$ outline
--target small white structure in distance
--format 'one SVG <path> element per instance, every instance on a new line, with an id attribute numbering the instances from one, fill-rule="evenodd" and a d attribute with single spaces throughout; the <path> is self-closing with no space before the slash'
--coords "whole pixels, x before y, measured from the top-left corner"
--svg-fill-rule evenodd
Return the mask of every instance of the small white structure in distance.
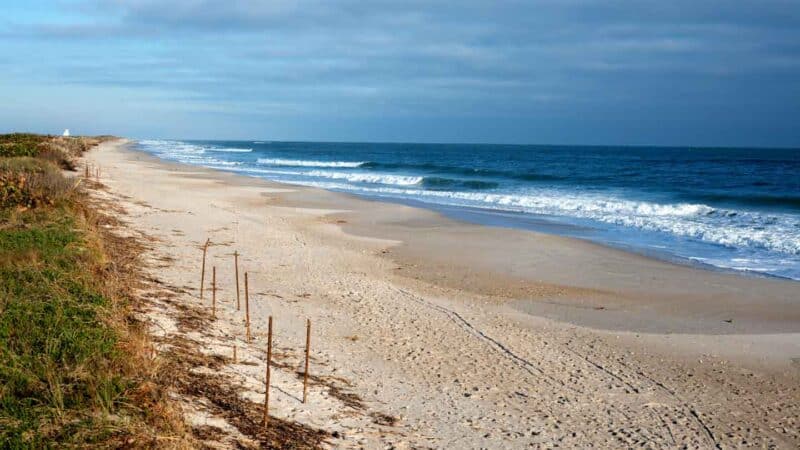
<path id="1" fill-rule="evenodd" d="M 62 136 L 67 137 L 71 136 L 70 135 L 70 133 L 69 129 L 65 129 L 62 135 Z"/>

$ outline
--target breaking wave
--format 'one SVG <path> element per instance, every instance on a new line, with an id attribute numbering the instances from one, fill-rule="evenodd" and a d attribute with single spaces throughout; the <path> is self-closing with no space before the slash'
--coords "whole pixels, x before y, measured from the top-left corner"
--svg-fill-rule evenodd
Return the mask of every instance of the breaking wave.
<path id="1" fill-rule="evenodd" d="M 458 188 L 472 190 L 492 189 L 498 187 L 498 183 L 494 182 L 474 180 L 465 180 L 446 178 L 386 174 L 343 172 L 316 170 L 307 172 L 298 172 L 297 175 L 319 178 L 324 178 L 340 180 L 345 180 L 355 183 L 367 183 L 397 186 L 419 186 L 426 189 L 439 190 Z"/>
<path id="2" fill-rule="evenodd" d="M 332 161 L 297 160 L 288 159 L 260 158 L 256 161 L 260 164 L 276 166 L 301 167 L 347 167 L 351 168 L 360 167 L 364 162 Z"/>
<path id="3" fill-rule="evenodd" d="M 509 211 L 572 217 L 652 231 L 664 232 L 731 248 L 746 247 L 755 247 L 790 255 L 800 255 L 799 222 L 792 216 L 755 213 L 735 210 L 718 209 L 702 204 L 666 204 L 589 196 L 579 196 L 553 191 L 525 194 L 512 194 L 360 187 L 355 190 L 372 195 L 387 196 L 399 196 L 457 206 L 469 206 Z M 300 182 L 304 184 L 329 189 L 354 190 L 353 186 L 330 183 Z"/>
<path id="4" fill-rule="evenodd" d="M 217 147 L 211 147 L 207 149 L 214 152 L 218 152 L 241 153 L 245 153 L 252 152 L 253 148 L 235 148 L 221 147 L 223 148 Z"/>
<path id="5" fill-rule="evenodd" d="M 696 151 L 669 150 L 685 160 L 664 159 L 659 154 L 642 150 L 636 158 L 583 148 L 531 150 L 528 157 L 520 148 L 504 153 L 504 147 L 490 146 L 482 154 L 475 148 L 444 152 L 440 147 L 417 144 L 404 145 L 400 154 L 397 146 L 377 144 L 270 143 L 266 141 L 209 143 L 204 141 L 141 140 L 140 148 L 166 159 L 290 183 L 396 199 L 407 199 L 433 204 L 535 214 L 597 230 L 611 230 L 615 242 L 652 243 L 676 246 L 668 252 L 690 259 L 737 270 L 759 272 L 800 279 L 800 197 L 798 193 L 800 160 L 781 154 L 767 154 L 771 159 L 745 159 L 735 154 L 721 159 L 709 150 L 710 159 L 699 158 Z"/>
<path id="6" fill-rule="evenodd" d="M 308 176 L 320 178 L 341 179 L 358 183 L 376 183 L 381 184 L 406 186 L 419 184 L 423 179 L 423 177 L 413 176 L 391 175 L 363 173 L 352 173 L 324 171 L 315 170 L 313 171 L 300 173 Z"/>

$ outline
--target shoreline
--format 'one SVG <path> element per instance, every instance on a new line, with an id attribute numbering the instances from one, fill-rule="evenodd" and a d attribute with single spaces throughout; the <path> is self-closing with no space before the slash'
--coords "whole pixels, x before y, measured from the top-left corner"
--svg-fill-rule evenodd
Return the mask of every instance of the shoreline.
<path id="1" fill-rule="evenodd" d="M 800 281 L 789 277 L 751 270 L 741 270 L 702 262 L 696 258 L 681 256 L 664 251 L 656 250 L 621 242 L 613 242 L 581 236 L 584 226 L 559 221 L 559 217 L 532 214 L 528 217 L 513 218 L 513 216 L 526 214 L 518 211 L 497 211 L 465 206 L 456 206 L 424 202 L 419 200 L 385 197 L 363 194 L 355 194 L 332 190 L 334 192 L 370 201 L 390 203 L 432 211 L 456 222 L 486 227 L 526 231 L 581 241 L 628 253 L 637 256 L 679 266 L 736 276 L 788 281 L 800 283 Z M 304 187 L 306 186 L 276 182 L 290 186 Z M 482 220 L 477 217 L 483 215 L 491 217 Z M 570 229 L 579 230 L 575 232 L 566 231 Z M 554 217 L 551 222 L 550 217 Z"/>
<path id="2" fill-rule="evenodd" d="M 478 294 L 491 296 L 502 302 L 517 300 L 519 311 L 601 330 L 680 334 L 770 334 L 776 332 L 800 332 L 800 296 L 794 292 L 800 285 L 796 280 L 753 274 L 668 260 L 590 240 L 521 228 L 496 227 L 453 218 L 441 211 L 402 202 L 273 181 L 231 172 L 163 160 L 154 155 L 128 146 L 127 150 L 163 164 L 223 174 L 240 184 L 248 180 L 274 188 L 290 191 L 273 199 L 276 203 L 309 208 L 346 210 L 329 214 L 345 233 L 355 236 L 402 242 L 395 251 L 387 251 L 381 254 L 402 266 L 424 268 L 411 271 L 411 277 Z M 611 262 L 617 272 L 629 271 L 636 278 L 635 283 L 585 267 L 581 277 L 563 277 L 547 265 L 583 267 L 587 257 L 592 257 L 594 266 Z M 460 246 L 448 236 L 459 232 L 467 234 L 470 240 L 485 240 L 478 248 L 459 253 L 459 264 L 442 270 L 449 262 L 441 256 Z M 537 259 L 533 264 L 509 264 L 505 257 L 526 257 L 544 244 L 552 263 Z M 653 300 L 649 305 L 662 315 L 654 321 L 652 308 L 639 312 L 644 297 Z M 437 237 L 421 239 L 417 234 L 421 230 Z M 463 281 L 479 273 L 485 275 L 475 282 Z M 736 301 L 723 303 L 721 295 L 734 296 Z M 388 220 L 369 217 L 376 211 Z M 581 279 L 588 273 L 593 277 L 588 283 Z M 659 275 L 668 271 L 672 278 Z M 508 246 L 508 240 L 513 240 L 516 245 Z M 437 250 L 424 251 L 421 246 Z"/>
<path id="3" fill-rule="evenodd" d="M 404 268 L 402 277 L 423 280 L 430 284 L 490 297 L 494 302 L 516 305 L 521 312 L 598 330 L 637 332 L 660 334 L 768 334 L 776 332 L 800 333 L 800 298 L 796 296 L 797 283 L 791 280 L 745 276 L 668 262 L 584 240 L 521 230 L 487 227 L 450 219 L 433 212 L 413 208 L 409 211 L 384 212 L 391 220 L 368 219 L 369 212 L 334 214 L 333 219 L 344 218 L 342 230 L 351 235 L 402 241 L 397 247 L 382 254 Z M 563 266 L 578 269 L 563 272 Z"/>
<path id="4" fill-rule="evenodd" d="M 797 241 L 793 239 L 795 215 L 769 202 L 760 205 L 747 189 L 741 192 L 741 204 L 728 195 L 719 199 L 699 188 L 686 191 L 669 183 L 680 174 L 657 171 L 664 180 L 653 179 L 653 185 L 616 189 L 617 182 L 601 177 L 595 187 L 592 176 L 577 168 L 575 185 L 561 174 L 546 182 L 531 174 L 539 170 L 550 171 L 563 156 L 545 156 L 539 169 L 529 167 L 526 158 L 521 159 L 519 168 L 505 170 L 484 159 L 486 167 L 469 169 L 466 160 L 456 166 L 396 163 L 382 153 L 387 149 L 366 150 L 367 144 L 353 145 L 352 152 L 335 153 L 350 147 L 339 148 L 339 144 L 320 144 L 307 150 L 295 143 L 276 142 L 272 145 L 259 145 L 246 141 L 142 141 L 134 143 L 137 148 L 167 160 L 205 166 L 222 171 L 284 183 L 330 190 L 365 198 L 434 210 L 451 218 L 481 225 L 500 226 L 582 239 L 668 262 L 746 275 L 800 280 L 800 272 L 795 271 Z M 425 160 L 416 146 L 409 148 L 413 159 Z M 647 173 L 647 169 L 634 164 L 631 173 Z M 693 155 L 685 162 L 690 165 L 705 159 Z M 621 186 L 626 185 L 627 174 L 618 179 Z M 464 181 L 478 175 L 480 181 Z M 604 153 L 592 154 L 592 158 L 600 158 Z M 646 159 L 648 154 L 636 154 Z"/>
<path id="5" fill-rule="evenodd" d="M 175 263 L 165 266 L 158 275 L 176 286 L 194 286 L 198 271 L 196 249 L 208 236 L 218 245 L 238 248 L 252 273 L 251 285 L 261 301 L 254 310 L 262 334 L 266 312 L 299 329 L 303 314 L 315 322 L 320 354 L 333 374 L 346 378 L 367 404 L 380 406 L 400 421 L 389 435 L 365 437 L 368 448 L 387 442 L 438 447 L 525 447 L 532 443 L 613 448 L 643 442 L 704 447 L 745 441 L 790 448 L 800 440 L 795 431 L 774 432 L 779 416 L 797 416 L 796 386 L 800 372 L 800 315 L 795 282 L 724 274 L 665 263 L 585 241 L 526 231 L 486 227 L 455 221 L 429 210 L 357 198 L 340 193 L 290 185 L 166 161 L 115 143 L 93 151 L 87 157 L 103 169 L 104 181 L 129 209 L 129 223 L 156 236 Z M 341 426 L 303 408 L 279 406 L 276 413 L 326 427 Z M 283 337 L 285 343 L 303 341 L 297 330 Z M 681 425 L 664 427 L 659 417 Z M 660 405 L 655 417 L 647 405 Z M 780 414 L 768 414 L 777 403 Z M 735 430 L 737 422 L 751 431 Z M 728 413 L 747 410 L 742 417 Z M 737 391 L 732 398 L 720 392 Z"/>

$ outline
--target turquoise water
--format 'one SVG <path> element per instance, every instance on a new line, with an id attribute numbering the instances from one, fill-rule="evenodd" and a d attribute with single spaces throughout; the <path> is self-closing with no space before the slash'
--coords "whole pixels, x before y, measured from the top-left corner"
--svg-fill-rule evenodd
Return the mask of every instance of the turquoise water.
<path id="1" fill-rule="evenodd" d="M 529 228 L 584 238 L 677 261 L 693 262 L 720 268 L 800 280 L 800 150 L 790 149 L 545 146 L 276 142 L 256 141 L 186 141 L 139 140 L 140 149 L 165 159 L 240 173 L 245 175 L 433 207 L 455 217 L 491 225 Z"/>

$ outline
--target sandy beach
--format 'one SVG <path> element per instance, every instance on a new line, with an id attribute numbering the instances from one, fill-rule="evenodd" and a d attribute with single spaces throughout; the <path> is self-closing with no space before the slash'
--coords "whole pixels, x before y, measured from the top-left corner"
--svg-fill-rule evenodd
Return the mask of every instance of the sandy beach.
<path id="1" fill-rule="evenodd" d="M 214 369 L 242 388 L 241 396 L 255 403 L 263 402 L 267 317 L 273 316 L 278 366 L 273 370 L 270 415 L 326 432 L 326 445 L 332 448 L 629 448 L 798 448 L 800 435 L 800 283 L 722 273 L 668 263 L 579 240 L 526 231 L 486 227 L 455 221 L 433 211 L 303 187 L 284 185 L 212 170 L 165 162 L 130 148 L 122 140 L 104 143 L 86 156 L 86 163 L 99 167 L 102 187 L 92 194 L 120 208 L 116 213 L 130 233 L 153 240 L 146 256 L 151 277 L 172 293 L 168 300 L 155 296 L 142 318 L 151 322 L 161 350 L 189 339 L 204 353 L 229 358 L 235 344 L 238 357 Z M 203 398 L 183 395 L 181 402 L 191 425 L 213 429 L 206 445 L 222 448 L 256 445 L 241 424 Z M 200 327 L 184 326 L 181 305 L 210 313 L 210 291 L 199 298 L 202 246 L 210 238 L 207 266 L 217 270 L 217 318 Z M 243 307 L 237 312 L 233 253 L 238 251 L 241 274 L 248 272 L 253 340 L 245 341 Z M 295 372 L 301 367 L 307 318 L 312 322 L 311 382 L 308 403 L 301 403 L 302 382 Z"/>

